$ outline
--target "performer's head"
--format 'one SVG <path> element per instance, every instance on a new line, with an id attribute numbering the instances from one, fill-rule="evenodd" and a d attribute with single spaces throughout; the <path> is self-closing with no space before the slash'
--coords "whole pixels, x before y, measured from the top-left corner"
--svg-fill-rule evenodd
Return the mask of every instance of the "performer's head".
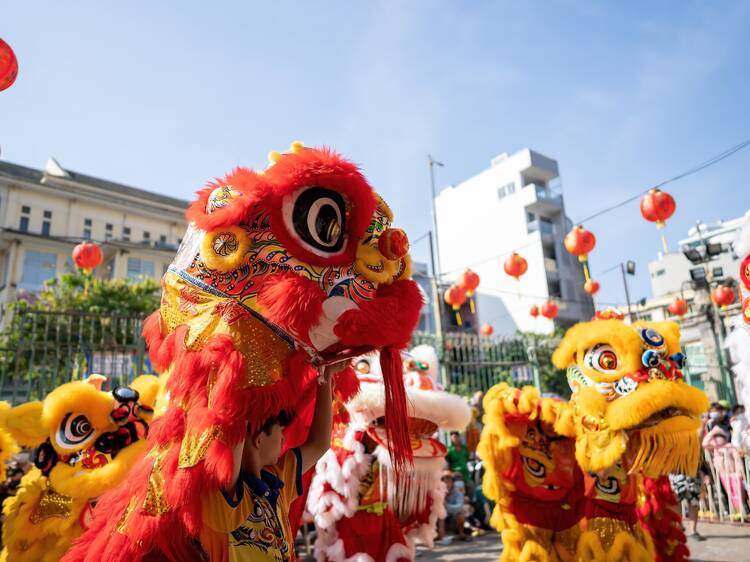
<path id="1" fill-rule="evenodd" d="M 277 415 L 267 419 L 258 431 L 247 436 L 243 455 L 243 467 L 248 468 L 252 465 L 261 467 L 275 464 L 280 456 L 284 441 L 283 429 L 290 424 L 294 416 L 294 412 L 283 410 Z"/>

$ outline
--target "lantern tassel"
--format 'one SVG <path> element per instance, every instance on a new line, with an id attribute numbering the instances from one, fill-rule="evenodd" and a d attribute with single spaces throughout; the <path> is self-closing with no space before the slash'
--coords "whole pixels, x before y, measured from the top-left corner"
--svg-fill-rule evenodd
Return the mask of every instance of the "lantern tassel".
<path id="1" fill-rule="evenodd" d="M 455 311 L 455 315 L 457 323 L 457 324 L 459 327 L 463 325 L 462 322 L 461 313 L 460 315 L 460 310 L 456 309 Z"/>
<path id="2" fill-rule="evenodd" d="M 669 253 L 668 246 L 664 233 L 662 231 L 661 236 L 661 238 L 663 246 L 664 253 L 665 255 Z"/>
<path id="3" fill-rule="evenodd" d="M 587 260 L 583 260 L 582 262 L 583 264 L 583 268 L 584 272 L 585 280 L 587 283 L 590 279 L 590 275 Z"/>
<path id="4" fill-rule="evenodd" d="M 475 304 L 473 296 L 469 298 L 470 310 L 473 315 L 474 314 L 476 313 Z"/>

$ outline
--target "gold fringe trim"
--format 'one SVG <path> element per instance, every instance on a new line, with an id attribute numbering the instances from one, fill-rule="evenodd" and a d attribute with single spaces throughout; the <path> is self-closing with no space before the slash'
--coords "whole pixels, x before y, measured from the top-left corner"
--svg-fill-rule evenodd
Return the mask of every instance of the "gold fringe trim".
<path id="1" fill-rule="evenodd" d="M 634 459 L 629 468 L 630 473 L 641 472 L 647 476 L 654 478 L 671 473 L 680 473 L 690 475 L 696 475 L 700 456 L 700 449 L 697 420 L 689 420 L 685 417 L 669 419 L 653 427 L 642 430 L 631 441 L 631 448 L 634 449 L 630 456 Z"/>

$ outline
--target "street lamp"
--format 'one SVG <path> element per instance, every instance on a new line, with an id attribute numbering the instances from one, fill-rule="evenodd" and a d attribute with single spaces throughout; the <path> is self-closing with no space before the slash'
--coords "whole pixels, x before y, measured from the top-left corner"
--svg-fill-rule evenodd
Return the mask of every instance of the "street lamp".
<path id="1" fill-rule="evenodd" d="M 631 304 L 630 300 L 626 274 L 629 275 L 634 276 L 635 274 L 636 265 L 634 261 L 628 260 L 624 265 L 621 261 L 620 266 L 624 287 L 626 299 L 628 315 L 628 319 L 632 322 L 631 308 Z"/>
<path id="2" fill-rule="evenodd" d="M 439 247 L 438 229 L 436 207 L 435 198 L 436 200 L 436 194 L 434 174 L 434 166 L 444 167 L 444 164 L 433 159 L 431 155 L 428 154 L 428 161 L 429 167 L 432 202 L 432 212 L 435 253 L 434 258 L 434 264 L 436 267 L 436 272 L 438 284 L 442 276 L 442 272 L 440 264 Z"/>

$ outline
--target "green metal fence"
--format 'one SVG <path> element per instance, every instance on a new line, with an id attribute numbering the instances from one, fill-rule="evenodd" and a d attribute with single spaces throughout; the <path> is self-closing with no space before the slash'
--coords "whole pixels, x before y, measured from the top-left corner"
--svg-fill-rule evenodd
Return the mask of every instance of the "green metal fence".
<path id="1" fill-rule="evenodd" d="M 93 373 L 102 374 L 109 379 L 108 388 L 128 382 L 138 375 L 153 372 L 141 333 L 144 317 L 80 312 L 57 312 L 18 309 L 3 316 L 0 331 L 0 400 L 6 400 L 14 404 L 43 397 L 51 390 L 62 383 L 83 378 Z M 416 332 L 413 339 L 413 345 L 428 344 L 435 347 L 441 357 L 442 381 L 451 392 L 469 396 L 478 390 L 486 391 L 495 384 L 505 381 L 520 385 L 533 383 L 534 368 L 525 341 L 520 339 L 485 338 L 470 334 L 448 333 L 443 339 L 443 348 L 434 334 Z"/>
<path id="2" fill-rule="evenodd" d="M 501 382 L 508 382 L 518 385 L 533 384 L 535 368 L 526 341 L 520 338 L 509 339 L 480 337 L 474 334 L 454 333 L 447 333 L 443 339 L 442 354 L 438 338 L 433 334 L 417 332 L 414 336 L 413 345 L 428 344 L 436 348 L 441 356 L 443 383 L 448 391 L 468 396 L 479 390 L 485 392 L 494 385 Z"/>
<path id="3" fill-rule="evenodd" d="M 124 316 L 77 312 L 54 312 L 19 309 L 4 315 L 0 338 L 0 398 L 14 404 L 43 397 L 52 389 L 65 382 L 82 378 L 95 372 L 109 377 L 108 387 L 126 383 L 142 373 L 152 372 L 141 333 L 143 318 L 139 316 Z"/>

